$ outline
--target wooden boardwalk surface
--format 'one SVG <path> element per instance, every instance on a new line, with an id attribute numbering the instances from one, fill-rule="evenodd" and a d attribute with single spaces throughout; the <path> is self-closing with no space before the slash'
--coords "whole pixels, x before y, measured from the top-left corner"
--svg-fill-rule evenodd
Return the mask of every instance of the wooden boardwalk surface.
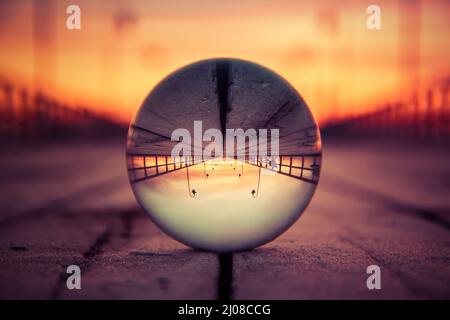
<path id="1" fill-rule="evenodd" d="M 273 242 L 255 250 L 219 257 L 212 253 L 195 251 L 171 239 L 160 231 L 137 206 L 127 180 L 123 145 L 116 144 L 92 145 L 80 144 L 68 146 L 60 145 L 3 151 L 0 160 L 0 298 L 75 299 L 79 298 L 214 299 L 220 296 L 236 299 L 257 299 L 362 298 L 367 299 L 410 298 L 450 298 L 450 183 L 449 154 L 443 151 L 376 145 L 324 145 L 323 169 L 317 191 L 309 207 L 295 225 Z M 65 267 L 72 264 L 80 265 L 82 274 L 82 290 L 67 290 L 65 283 Z M 373 264 L 379 265 L 382 273 L 382 290 L 368 290 L 366 286 L 366 267 Z"/>

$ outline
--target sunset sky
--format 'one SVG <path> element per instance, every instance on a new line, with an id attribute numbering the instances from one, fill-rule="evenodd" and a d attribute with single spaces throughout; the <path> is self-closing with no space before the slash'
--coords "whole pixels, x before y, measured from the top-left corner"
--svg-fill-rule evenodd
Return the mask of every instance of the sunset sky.
<path id="1" fill-rule="evenodd" d="M 302 95 L 320 121 L 367 111 L 387 102 L 408 99 L 413 91 L 438 82 L 450 75 L 449 2 L 445 1 L 321 1 L 265 0 L 215 1 L 213 0 L 165 1 L 118 0 L 102 1 L 82 0 L 70 1 L 40 0 L 2 1 L 0 5 L 0 76 L 31 90 L 39 89 L 59 101 L 87 106 L 100 113 L 111 115 L 121 121 L 129 121 L 149 91 L 164 77 L 178 68 L 195 61 L 215 57 L 232 57 L 254 61 L 273 70 L 288 80 Z M 366 29 L 366 7 L 375 3 L 381 7 L 382 29 L 377 32 Z M 66 8 L 70 3 L 81 6 L 81 30 L 66 30 Z"/>
<path id="2" fill-rule="evenodd" d="M 259 194 L 254 198 L 251 194 L 251 189 L 257 189 L 258 184 L 259 168 L 249 164 L 243 164 L 237 160 L 236 171 L 230 165 L 220 162 L 214 168 L 210 163 L 206 165 L 206 169 L 200 164 L 189 167 L 190 187 L 196 190 L 195 199 L 189 196 L 185 169 L 179 170 L 172 173 L 132 184 L 133 190 L 138 201 L 155 222 L 166 232 L 180 241 L 194 247 L 209 250 L 222 251 L 239 250 L 251 248 L 271 240 L 292 224 L 303 212 L 313 195 L 316 185 L 279 174 L 268 174 L 261 171 Z M 209 174 L 209 178 L 205 179 L 204 170 Z M 243 174 L 239 179 L 238 173 L 242 170 Z"/>

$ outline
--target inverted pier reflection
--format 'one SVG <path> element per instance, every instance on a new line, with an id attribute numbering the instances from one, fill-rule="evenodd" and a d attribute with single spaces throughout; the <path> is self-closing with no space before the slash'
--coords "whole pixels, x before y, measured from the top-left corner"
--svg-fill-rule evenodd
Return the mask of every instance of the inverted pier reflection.
<path id="1" fill-rule="evenodd" d="M 144 180 L 151 179 L 179 170 L 184 169 L 204 163 L 208 163 L 214 166 L 218 166 L 224 165 L 233 167 L 233 165 L 236 161 L 254 166 L 296 179 L 313 184 L 317 184 L 320 172 L 321 162 L 321 153 L 313 153 L 311 154 L 289 155 L 282 155 L 275 157 L 247 157 L 245 161 L 234 159 L 224 159 L 224 161 L 219 161 L 215 159 L 204 161 L 202 157 L 198 156 L 180 157 L 174 157 L 167 155 L 133 154 L 127 154 L 127 164 L 131 183 L 136 183 Z M 210 176 L 205 173 L 205 178 Z M 233 169 L 236 170 L 236 164 Z M 239 175 L 243 175 L 242 171 Z"/>

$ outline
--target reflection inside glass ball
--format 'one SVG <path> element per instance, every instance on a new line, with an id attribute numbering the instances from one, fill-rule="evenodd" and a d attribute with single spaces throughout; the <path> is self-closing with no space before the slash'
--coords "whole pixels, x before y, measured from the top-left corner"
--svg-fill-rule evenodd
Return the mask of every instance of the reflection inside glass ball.
<path id="1" fill-rule="evenodd" d="M 271 241 L 293 224 L 304 211 L 312 197 L 319 178 L 321 162 L 321 145 L 318 127 L 308 107 L 298 93 L 282 78 L 264 67 L 245 61 L 233 59 L 213 59 L 194 63 L 175 72 L 159 83 L 146 98 L 130 125 L 127 144 L 127 165 L 132 189 L 140 205 L 160 228 L 175 239 L 195 248 L 219 252 L 233 251 L 250 249 Z M 228 133 L 244 133 L 243 140 Z M 182 139 L 176 132 L 186 134 Z"/>

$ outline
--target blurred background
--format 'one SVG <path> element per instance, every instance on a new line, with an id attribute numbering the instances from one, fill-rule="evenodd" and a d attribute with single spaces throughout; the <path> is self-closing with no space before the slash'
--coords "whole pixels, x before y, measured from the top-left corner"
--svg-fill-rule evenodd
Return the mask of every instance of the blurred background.
<path id="1" fill-rule="evenodd" d="M 164 77 L 178 68 L 195 61 L 213 57 L 234 57 L 250 60 L 269 67 L 287 79 L 301 94 L 310 106 L 322 127 L 338 126 L 353 130 L 393 132 L 414 137 L 426 135 L 435 138 L 448 134 L 449 41 L 448 1 L 429 1 L 409 0 L 376 2 L 381 9 L 381 30 L 369 30 L 366 26 L 368 4 L 363 1 L 343 1 L 336 3 L 325 1 L 291 1 L 249 0 L 223 3 L 218 1 L 194 0 L 181 3 L 177 1 L 76 1 L 81 9 L 81 30 L 69 30 L 65 27 L 67 18 L 66 9 L 71 1 L 42 0 L 0 1 L 0 65 L 2 134 L 27 136 L 44 134 L 49 126 L 67 127 L 100 121 L 99 117 L 126 127 L 135 111 L 149 91 Z"/>
<path id="2" fill-rule="evenodd" d="M 217 297 L 238 298 L 450 298 L 450 239 L 449 166 L 450 110 L 448 94 L 450 83 L 449 0 L 352 1 L 242 0 L 237 1 L 77 0 L 0 0 L 0 251 L 0 297 L 84 298 L 206 298 Z M 319 123 L 323 139 L 323 169 L 316 195 L 302 218 L 281 238 L 254 252 L 234 254 L 234 261 L 217 264 L 210 254 L 191 251 L 162 234 L 138 208 L 128 184 L 125 162 L 125 143 L 128 124 L 147 94 L 158 82 L 173 71 L 192 62 L 213 57 L 233 57 L 263 64 L 289 81 L 305 99 Z M 90 276 L 82 292 L 65 291 L 64 266 L 78 262 Z M 376 263 L 386 270 L 382 293 L 369 292 L 365 286 L 365 267 Z M 81 30 L 66 29 L 66 7 L 72 3 L 81 7 Z M 381 8 L 381 30 L 368 30 L 366 8 L 373 3 Z M 258 258 L 271 262 L 279 270 L 275 276 Z M 215 285 L 217 268 L 220 281 Z"/>

